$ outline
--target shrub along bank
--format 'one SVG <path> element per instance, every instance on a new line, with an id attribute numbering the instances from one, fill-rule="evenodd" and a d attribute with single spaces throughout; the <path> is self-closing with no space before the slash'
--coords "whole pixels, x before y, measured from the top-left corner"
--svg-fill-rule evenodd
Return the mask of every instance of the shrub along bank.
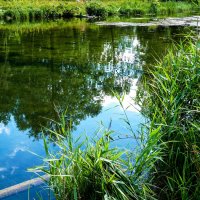
<path id="1" fill-rule="evenodd" d="M 32 1 L 28 0 L 7 0 L 9 1 L 0 0 L 0 18 L 7 20 L 31 20 L 52 19 L 59 18 L 80 17 L 91 16 L 100 17 L 115 16 L 113 15 L 122 16 L 132 16 L 155 15 L 167 15 L 177 13 L 188 12 L 192 12 L 199 9 L 198 2 L 178 1 L 179 2 L 174 1 L 160 2 L 156 0 L 150 1 L 131 0 L 101 1 L 63 1 L 60 0 L 56 1 L 55 0 L 51 1 L 43 0 L 39 1 L 35 0 Z"/>

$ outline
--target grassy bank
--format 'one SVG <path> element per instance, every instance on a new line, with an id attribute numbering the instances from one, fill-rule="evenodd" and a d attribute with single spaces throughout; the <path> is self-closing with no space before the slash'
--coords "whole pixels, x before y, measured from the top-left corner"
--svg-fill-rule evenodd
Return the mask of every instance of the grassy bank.
<path id="1" fill-rule="evenodd" d="M 147 175 L 152 170 L 155 162 L 159 160 L 161 145 L 155 145 L 160 138 L 159 129 L 151 130 L 148 134 L 148 140 L 144 141 L 144 137 L 147 136 L 144 131 L 141 134 L 141 138 L 137 139 L 139 144 L 137 151 L 137 153 L 126 150 L 113 147 L 113 132 L 106 129 L 99 130 L 93 138 L 86 138 L 83 140 L 75 139 L 69 128 L 65 123 L 65 115 L 62 115 L 60 122 L 56 124 L 57 128 L 56 131 L 48 130 L 44 130 L 51 132 L 58 150 L 56 154 L 51 152 L 48 147 L 46 139 L 44 139 L 44 144 L 46 152 L 46 157 L 43 167 L 39 166 L 33 170 L 41 170 L 50 176 L 49 187 L 53 192 L 57 200 L 69 200 L 86 199 L 90 200 L 107 199 L 125 200 L 134 199 L 154 199 L 155 195 L 151 187 L 151 182 Z"/>
<path id="2" fill-rule="evenodd" d="M 146 71 L 140 86 L 138 93 L 138 101 L 141 105 L 143 114 L 149 119 L 135 139 L 137 139 L 138 145 L 137 152 L 112 147 L 112 131 L 106 130 L 99 132 L 95 138 L 82 140 L 75 140 L 72 133 L 65 123 L 65 114 L 61 115 L 60 122 L 56 124 L 56 130 L 45 130 L 53 134 L 58 150 L 56 154 L 49 151 L 48 146 L 44 138 L 44 144 L 47 156 L 42 167 L 36 168 L 50 175 L 50 180 L 49 185 L 58 200 L 69 199 L 127 199 L 181 199 L 185 200 L 194 199 L 198 199 L 200 195 L 200 185 L 199 181 L 200 177 L 200 114 L 200 57 L 199 40 L 186 41 L 186 43 L 174 48 L 158 65 Z M 118 100 L 123 107 L 122 99 L 118 95 Z M 127 125 L 131 126 L 130 122 L 126 118 Z"/>
<path id="3" fill-rule="evenodd" d="M 60 1 L 62 0 L 54 1 L 56 0 L 51 1 L 41 0 L 42 1 L 34 0 L 33 1 L 27 0 L 7 0 L 9 1 L 0 0 L 0 19 L 8 20 L 33 20 L 50 19 L 61 18 L 78 17 L 87 16 L 85 15 L 100 17 L 104 17 L 117 15 L 118 16 L 133 16 L 156 15 L 167 15 L 177 13 L 187 12 L 188 13 L 198 9 L 199 7 L 197 3 L 181 2 L 167 1 L 169 2 L 150 1 L 128 0 L 106 1 L 86 1 L 82 2 L 70 1 Z"/>

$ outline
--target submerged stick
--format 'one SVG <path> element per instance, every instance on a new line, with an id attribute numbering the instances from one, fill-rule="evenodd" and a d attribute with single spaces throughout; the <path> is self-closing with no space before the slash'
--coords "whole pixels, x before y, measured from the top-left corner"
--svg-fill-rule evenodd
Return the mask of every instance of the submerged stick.
<path id="1" fill-rule="evenodd" d="M 42 184 L 49 179 L 49 176 L 47 175 L 43 175 L 45 176 L 41 176 L 41 178 L 36 178 L 23 182 L 7 188 L 0 190 L 0 199 L 13 195 L 18 193 L 29 189 L 30 188 L 41 185 Z"/>

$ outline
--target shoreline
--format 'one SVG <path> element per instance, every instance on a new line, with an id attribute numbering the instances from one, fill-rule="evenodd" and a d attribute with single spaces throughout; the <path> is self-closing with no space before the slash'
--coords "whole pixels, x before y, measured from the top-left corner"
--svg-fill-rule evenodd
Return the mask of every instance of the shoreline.
<path id="1" fill-rule="evenodd" d="M 64 2 L 60 0 L 48 2 L 50 1 L 43 0 L 39 2 L 35 0 L 33 1 L 28 0 L 8 1 L 4 1 L 0 0 L 0 20 L 3 20 L 7 22 L 14 21 L 24 21 L 45 20 L 58 19 L 62 18 L 65 19 L 70 18 L 105 19 L 108 17 L 116 16 L 121 17 L 136 17 L 153 16 L 151 17 L 160 16 L 170 16 L 174 14 L 185 13 L 192 14 L 200 11 L 200 7 L 196 4 L 186 2 L 182 1 L 178 2 L 167 2 L 151 3 L 147 1 L 145 2 L 123 0 L 125 1 L 116 1 L 98 2 L 94 1 L 88 2 L 78 2 L 70 1 Z"/>

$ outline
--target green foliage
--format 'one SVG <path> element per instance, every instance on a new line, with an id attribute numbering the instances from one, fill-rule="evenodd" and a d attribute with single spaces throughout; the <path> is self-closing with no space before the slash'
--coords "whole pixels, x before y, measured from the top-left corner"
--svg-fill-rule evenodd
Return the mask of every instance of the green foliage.
<path id="1" fill-rule="evenodd" d="M 186 44 L 181 44 L 175 51 L 171 51 L 160 64 L 152 69 L 147 71 L 148 76 L 144 77 L 144 84 L 140 90 L 139 95 L 142 95 L 138 98 L 142 100 L 143 112 L 151 121 L 153 127 L 161 126 L 161 142 L 166 142 L 166 147 L 163 152 L 163 162 L 158 162 L 156 165 L 156 176 L 154 177 L 154 181 L 160 189 L 159 190 L 159 198 L 170 199 L 198 199 L 200 192 L 199 175 L 200 167 L 200 159 L 199 155 L 200 145 L 200 133 L 199 135 L 200 114 L 199 110 L 200 106 L 200 84 L 200 53 L 198 48 L 196 42 L 187 41 Z"/>
<path id="2" fill-rule="evenodd" d="M 119 12 L 121 15 L 132 16 L 144 15 L 146 12 L 148 4 L 147 2 L 143 3 L 138 1 L 125 1 L 121 6 Z"/>
<path id="3" fill-rule="evenodd" d="M 26 1 L 21 0 L 23 1 L 18 2 L 14 1 L 7 4 L 2 8 L 2 12 L 0 12 L 0 17 L 7 20 L 15 20 L 20 21 L 20 20 L 24 21 L 25 20 L 30 21 L 28 20 L 48 19 L 52 19 L 64 17 L 65 18 L 74 17 L 72 16 L 79 15 L 82 11 L 83 13 L 82 5 L 80 5 L 74 2 L 68 2 L 70 3 L 58 1 L 54 2 L 48 2 L 42 1 L 41 3 Z"/>
<path id="4" fill-rule="evenodd" d="M 158 12 L 158 8 L 159 4 L 160 4 L 158 0 L 153 0 L 151 3 L 149 10 L 149 13 L 152 14 L 156 15 Z"/>
<path id="5" fill-rule="evenodd" d="M 1 7 L 0 12 L 0 18 L 8 20 L 31 20 L 44 19 L 67 18 L 77 16 L 81 17 L 86 14 L 92 16 L 100 17 L 104 18 L 108 16 L 118 15 L 119 16 L 132 16 L 153 15 L 157 14 L 162 15 L 167 15 L 175 13 L 190 12 L 195 10 L 199 10 L 198 2 L 190 2 L 186 1 L 176 2 L 174 1 L 160 2 L 156 0 L 150 1 L 127 0 L 107 1 L 91 1 L 85 2 L 65 1 L 57 0 L 49 1 L 43 0 L 39 1 L 19 0 L 12 0 L 4 1 L 0 0 Z"/>
<path id="6" fill-rule="evenodd" d="M 165 14 L 163 15 L 168 15 L 176 13 L 188 12 L 188 13 L 192 11 L 195 11 L 195 8 L 198 12 L 199 8 L 197 5 L 186 2 L 181 2 L 181 1 L 179 2 L 169 1 L 167 2 L 163 2 L 159 4 L 158 9 L 158 13 Z"/>
<path id="7" fill-rule="evenodd" d="M 102 4 L 94 2 L 89 3 L 86 7 L 86 10 L 87 14 L 91 16 L 105 17 L 109 14 L 108 13 L 105 7 L 102 6 Z"/>
<path id="8" fill-rule="evenodd" d="M 148 130 L 149 135 L 147 136 L 143 130 L 138 142 L 141 143 L 136 153 L 126 150 L 112 147 L 112 131 L 106 130 L 97 134 L 96 137 L 84 140 L 79 138 L 75 140 L 75 135 L 72 134 L 70 126 L 66 126 L 65 117 L 67 113 L 63 113 L 60 118 L 60 122 L 57 125 L 55 130 L 44 130 L 49 131 L 53 138 L 56 146 L 56 153 L 49 150 L 46 139 L 44 137 L 44 146 L 46 153 L 46 157 L 44 160 L 44 165 L 35 168 L 30 171 L 41 170 L 50 176 L 49 185 L 57 200 L 86 199 L 90 200 L 101 199 L 120 199 L 124 200 L 135 199 L 141 200 L 146 199 L 155 199 L 154 194 L 150 187 L 151 185 L 151 179 L 149 179 L 149 173 L 160 158 L 161 154 L 161 145 L 156 145 L 160 139 L 160 128 Z"/>

